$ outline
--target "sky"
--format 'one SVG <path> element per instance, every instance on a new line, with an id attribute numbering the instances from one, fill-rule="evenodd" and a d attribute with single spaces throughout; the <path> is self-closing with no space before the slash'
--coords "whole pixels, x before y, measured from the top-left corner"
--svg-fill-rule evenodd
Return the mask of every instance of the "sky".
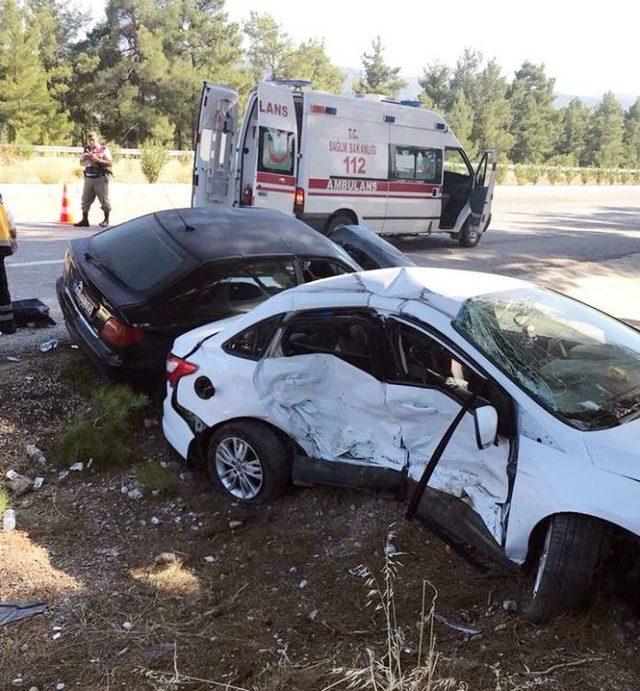
<path id="1" fill-rule="evenodd" d="M 435 60 L 453 65 L 465 46 L 480 49 L 487 58 L 495 57 L 509 79 L 525 59 L 546 65 L 548 75 L 556 78 L 556 92 L 598 97 L 608 89 L 620 94 L 640 95 L 640 58 L 638 31 L 640 23 L 640 2 L 636 0 L 609 0 L 597 3 L 592 0 L 537 0 L 525 3 L 517 0 L 458 0 L 454 2 L 423 0 L 368 1 L 356 0 L 227 0 L 226 9 L 232 19 L 240 22 L 248 17 L 250 10 L 271 13 L 296 43 L 311 37 L 323 38 L 331 60 L 340 67 L 361 68 L 361 54 L 369 49 L 372 38 L 379 34 L 383 41 L 387 63 L 400 67 L 404 77 L 419 77 L 424 66 Z M 80 5 L 91 10 L 95 20 L 103 15 L 104 0 L 76 0 Z"/>

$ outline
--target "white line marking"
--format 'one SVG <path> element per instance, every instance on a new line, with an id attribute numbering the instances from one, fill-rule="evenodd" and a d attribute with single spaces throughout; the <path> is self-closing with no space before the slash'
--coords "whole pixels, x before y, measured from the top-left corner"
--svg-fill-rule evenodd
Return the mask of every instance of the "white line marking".
<path id="1" fill-rule="evenodd" d="M 26 262 L 6 262 L 5 265 L 8 268 L 22 268 L 34 266 L 38 266 L 51 265 L 63 263 L 64 259 L 57 259 L 53 260 L 42 260 Z"/>

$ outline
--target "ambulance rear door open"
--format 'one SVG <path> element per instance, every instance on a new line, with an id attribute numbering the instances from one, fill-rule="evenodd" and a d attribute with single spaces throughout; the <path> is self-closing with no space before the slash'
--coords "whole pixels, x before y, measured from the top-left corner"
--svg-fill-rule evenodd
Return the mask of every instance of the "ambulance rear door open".
<path id="1" fill-rule="evenodd" d="M 217 203 L 232 205 L 235 197 L 235 135 L 237 130 L 238 108 L 238 93 L 225 87 L 205 83 L 202 92 L 195 145 L 193 180 L 192 187 L 192 206 L 197 207 Z"/>
<path id="2" fill-rule="evenodd" d="M 264 82 L 259 84 L 256 98 L 250 106 L 249 121 L 244 129 L 244 140 L 240 154 L 241 179 L 240 204 L 280 210 L 292 214 L 296 187 L 297 159 L 297 125 L 293 95 L 290 87 Z"/>

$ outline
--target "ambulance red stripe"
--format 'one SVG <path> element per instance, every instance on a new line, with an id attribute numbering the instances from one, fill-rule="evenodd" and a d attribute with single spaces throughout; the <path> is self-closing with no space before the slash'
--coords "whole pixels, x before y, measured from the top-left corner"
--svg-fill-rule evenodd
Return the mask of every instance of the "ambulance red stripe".
<path id="1" fill-rule="evenodd" d="M 258 184 L 257 187 L 258 190 L 262 190 L 276 192 L 291 194 L 295 193 L 295 187 L 283 186 L 276 187 L 268 185 Z"/>
<path id="2" fill-rule="evenodd" d="M 296 183 L 296 179 L 294 175 L 289 175 L 265 172 L 257 172 L 257 181 L 271 184 L 284 185 L 284 184 L 295 187 Z"/>

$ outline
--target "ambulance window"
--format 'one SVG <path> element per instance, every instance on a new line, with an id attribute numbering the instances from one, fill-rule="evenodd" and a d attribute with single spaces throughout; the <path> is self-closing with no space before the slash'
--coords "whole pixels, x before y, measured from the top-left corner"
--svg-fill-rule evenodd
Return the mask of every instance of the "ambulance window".
<path id="1" fill-rule="evenodd" d="M 395 152 L 395 177 L 402 179 L 414 179 L 415 169 L 415 153 L 413 149 L 396 147 Z"/>
<path id="2" fill-rule="evenodd" d="M 276 129 L 261 126 L 259 129 L 259 157 L 258 170 L 266 172 L 271 172 L 292 175 L 294 171 L 294 144 L 295 140 L 294 133 Z"/>
<path id="3" fill-rule="evenodd" d="M 432 149 L 421 149 L 416 152 L 416 166 L 415 179 L 433 183 L 435 182 L 439 183 L 441 176 L 441 168 L 442 154 L 440 150 Z"/>
<path id="4" fill-rule="evenodd" d="M 442 155 L 441 149 L 432 149 L 403 146 L 392 146 L 392 154 L 390 158 L 393 168 L 391 177 L 400 180 L 416 180 L 428 183 L 441 183 Z"/>
<path id="5" fill-rule="evenodd" d="M 448 177 L 452 182 L 453 179 L 470 178 L 473 176 L 473 172 L 470 168 L 466 159 L 463 155 L 460 149 L 454 148 L 446 148 L 445 153 L 444 165 L 445 181 Z"/>

